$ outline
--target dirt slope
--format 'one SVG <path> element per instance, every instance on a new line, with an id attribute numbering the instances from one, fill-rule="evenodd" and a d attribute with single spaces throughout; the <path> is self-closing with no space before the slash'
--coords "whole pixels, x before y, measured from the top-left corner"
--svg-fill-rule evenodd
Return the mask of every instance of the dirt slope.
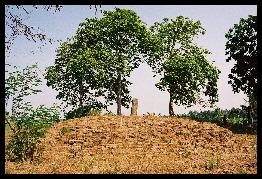
<path id="1" fill-rule="evenodd" d="M 234 134 L 230 131 L 214 124 L 203 122 L 198 122 L 188 119 L 166 118 L 154 117 L 150 116 L 144 117 L 114 117 L 100 116 L 98 117 L 89 117 L 65 121 L 57 124 L 49 130 L 47 136 L 43 140 L 40 147 L 44 148 L 41 154 L 34 163 L 21 163 L 5 162 L 6 173 L 257 173 L 257 139 L 256 135 Z"/>

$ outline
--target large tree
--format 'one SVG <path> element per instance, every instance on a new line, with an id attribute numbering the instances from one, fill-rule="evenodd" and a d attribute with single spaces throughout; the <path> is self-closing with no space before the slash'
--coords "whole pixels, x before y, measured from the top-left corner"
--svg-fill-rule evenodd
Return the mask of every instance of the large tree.
<path id="1" fill-rule="evenodd" d="M 117 114 L 121 116 L 121 106 L 129 107 L 131 98 L 129 94 L 128 86 L 131 84 L 127 79 L 133 69 L 137 68 L 146 52 L 144 46 L 149 43 L 144 43 L 147 39 L 149 32 L 145 25 L 134 11 L 116 8 L 114 11 L 104 11 L 101 19 L 94 18 L 88 19 L 80 25 L 75 36 L 71 38 L 71 41 L 62 44 L 57 54 L 57 58 L 54 66 L 49 68 L 47 73 L 48 85 L 59 91 L 58 98 L 69 102 L 67 104 L 74 105 L 78 99 L 80 107 L 84 103 L 90 101 L 89 97 L 91 96 L 95 99 L 100 96 L 106 100 L 106 104 L 110 105 L 113 101 L 117 101 Z M 69 65 L 73 63 L 74 65 Z"/>
<path id="2" fill-rule="evenodd" d="M 227 62 L 233 60 L 236 62 L 234 66 L 231 70 L 231 74 L 228 75 L 230 79 L 228 83 L 232 86 L 234 92 L 239 93 L 237 92 L 243 91 L 248 96 L 250 104 L 251 109 L 256 109 L 257 89 L 257 16 L 249 15 L 247 19 L 241 18 L 239 24 L 235 24 L 234 27 L 230 28 L 228 32 L 226 33 L 225 37 L 227 38 L 226 47 L 226 55 L 228 55 Z"/>
<path id="3" fill-rule="evenodd" d="M 104 78 L 103 85 L 104 89 L 103 94 L 108 105 L 112 105 L 114 101 L 117 103 L 117 114 L 121 116 L 121 105 L 128 108 L 131 99 L 128 88 L 128 86 L 132 83 L 126 78 L 130 76 L 131 71 L 138 67 L 142 60 L 146 52 L 144 47 L 146 43 L 142 43 L 146 41 L 149 32 L 146 26 L 135 12 L 131 10 L 121 9 L 117 8 L 113 11 L 104 11 L 102 19 L 86 19 L 86 22 L 81 23 L 76 35 L 76 37 L 81 45 L 83 51 L 90 48 L 93 49 L 99 49 L 100 52 L 103 52 L 102 60 L 101 64 L 104 64 L 99 68 L 102 68 L 106 74 L 106 78 Z M 94 36 L 91 42 L 88 40 L 90 36 Z M 89 24 L 92 20 L 93 24 Z M 95 26 L 96 30 L 92 30 Z"/>
<path id="4" fill-rule="evenodd" d="M 209 103 L 213 104 L 218 101 L 217 86 L 217 82 L 220 71 L 215 66 L 208 62 L 206 55 L 210 53 L 208 50 L 200 47 L 194 42 L 194 37 L 205 33 L 204 29 L 201 25 L 200 21 L 194 21 L 179 15 L 176 19 L 172 19 L 164 18 L 162 22 L 157 22 L 150 28 L 153 34 L 151 37 L 153 45 L 150 49 L 150 57 L 148 60 L 148 64 L 152 67 L 153 71 L 161 77 L 160 82 L 155 85 L 161 90 L 167 90 L 169 93 L 169 114 L 174 116 L 173 104 L 190 106 L 197 103 L 201 97 L 202 91 L 204 95 L 209 97 Z"/>
<path id="5" fill-rule="evenodd" d="M 145 23 L 141 21 L 140 17 L 134 11 L 130 10 L 116 8 L 115 11 L 105 11 L 104 16 L 101 20 L 103 37 L 103 43 L 105 47 L 110 50 L 110 54 L 111 58 L 104 59 L 108 61 L 107 71 L 110 75 L 109 74 L 110 78 L 106 81 L 105 85 L 108 90 L 107 101 L 116 101 L 117 105 L 117 114 L 121 116 L 121 107 L 122 105 L 128 108 L 131 98 L 129 94 L 128 86 L 132 83 L 128 81 L 127 77 L 130 77 L 130 73 L 139 66 L 146 54 L 144 46 L 148 43 L 144 43 L 147 39 L 149 32 L 147 28 Z"/>
<path id="6" fill-rule="evenodd" d="M 52 88 L 59 92 L 56 98 L 64 101 L 66 107 L 70 107 L 74 109 L 81 108 L 85 106 L 90 107 L 96 107 L 100 108 L 104 106 L 102 104 L 96 97 L 100 96 L 102 88 L 102 84 L 104 76 L 103 70 L 101 62 L 104 62 L 99 59 L 102 52 L 97 53 L 99 50 L 86 49 L 83 51 L 80 47 L 78 42 L 74 37 L 61 44 L 57 51 L 57 57 L 55 60 L 55 65 L 47 67 L 46 72 L 45 78 L 47 79 L 47 86 L 51 86 Z"/>

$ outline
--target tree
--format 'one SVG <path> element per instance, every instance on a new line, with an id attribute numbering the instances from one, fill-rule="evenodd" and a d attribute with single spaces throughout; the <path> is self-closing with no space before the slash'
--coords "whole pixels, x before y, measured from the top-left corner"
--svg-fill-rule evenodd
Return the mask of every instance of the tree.
<path id="1" fill-rule="evenodd" d="M 5 32 L 6 30 L 5 37 L 5 50 L 7 54 L 11 52 L 11 47 L 17 37 L 21 35 L 22 36 L 26 37 L 27 40 L 35 42 L 38 40 L 42 43 L 47 43 L 45 42 L 53 43 L 54 39 L 47 36 L 44 32 L 40 31 L 40 28 L 31 26 L 26 22 L 26 18 L 34 11 L 32 10 L 42 9 L 42 8 L 47 10 L 48 11 L 52 11 L 56 12 L 61 10 L 62 6 L 58 5 L 47 5 L 40 7 L 35 5 L 31 6 L 17 5 L 6 5 L 5 8 Z"/>
<path id="2" fill-rule="evenodd" d="M 32 12 L 41 10 L 42 9 L 47 10 L 45 11 L 55 12 L 62 11 L 60 10 L 64 7 L 60 5 L 48 5 L 40 6 L 34 5 L 30 6 L 20 5 L 6 5 L 5 8 L 5 50 L 6 54 L 9 54 L 11 50 L 11 47 L 15 40 L 18 36 L 22 36 L 26 38 L 28 41 L 32 41 L 36 43 L 41 41 L 41 44 L 52 43 L 58 40 L 48 36 L 44 31 L 40 30 L 40 28 L 39 27 L 31 26 L 27 21 L 28 18 Z M 97 13 L 98 8 L 101 8 L 101 5 L 94 5 L 94 7 Z M 89 5 L 90 9 L 93 8 L 92 5 Z"/>
<path id="3" fill-rule="evenodd" d="M 131 83 L 127 79 L 127 77 L 130 77 L 130 73 L 136 68 L 138 68 L 144 56 L 146 56 L 145 43 L 148 39 L 149 32 L 144 22 L 142 22 L 139 16 L 134 11 L 130 10 L 116 8 L 115 11 L 104 11 L 104 17 L 101 19 L 102 33 L 104 47 L 110 51 L 110 58 L 106 59 L 108 63 L 105 70 L 109 73 L 109 78 L 105 82 L 105 87 L 107 90 L 108 94 L 106 99 L 109 101 L 116 101 L 117 105 L 117 114 L 121 116 L 121 107 L 122 105 L 128 108 L 131 100 L 129 93 L 128 87 Z"/>
<path id="4" fill-rule="evenodd" d="M 252 110 L 256 110 L 257 90 L 257 16 L 249 15 L 247 19 L 241 18 L 239 24 L 234 24 L 234 27 L 230 28 L 228 32 L 226 33 L 225 37 L 227 38 L 226 47 L 226 52 L 225 54 L 229 56 L 226 60 L 228 63 L 230 60 L 234 60 L 237 62 L 231 70 L 231 74 L 227 75 L 230 79 L 228 83 L 232 86 L 234 92 L 237 93 L 243 91 L 248 96 L 249 100 L 249 105 Z"/>
<path id="5" fill-rule="evenodd" d="M 14 71 L 8 73 L 8 74 L 5 80 L 5 103 L 7 106 L 8 100 L 12 100 L 11 106 L 12 104 L 12 115 L 14 116 L 19 115 L 20 111 L 19 112 L 20 106 L 23 106 L 24 102 L 24 97 L 32 94 L 36 94 L 42 91 L 36 88 L 42 83 L 40 76 L 37 65 L 35 64 L 31 66 L 29 66 L 21 70 L 18 67 L 14 66 Z"/>
<path id="6" fill-rule="evenodd" d="M 12 160 L 18 161 L 30 159 L 33 160 L 34 154 L 36 152 L 37 144 L 44 135 L 45 131 L 45 127 L 51 126 L 54 122 L 59 122 L 59 113 L 57 107 L 55 106 L 48 108 L 42 105 L 34 109 L 30 103 L 25 100 L 24 98 L 42 91 L 36 88 L 41 84 L 41 80 L 37 65 L 35 64 L 25 68 L 21 70 L 14 66 L 14 71 L 8 73 L 5 80 L 5 99 L 6 105 L 8 100 L 12 100 L 11 101 L 12 106 L 11 111 L 6 111 L 5 116 L 5 120 L 13 132 L 11 138 L 9 142 L 6 146 L 6 151 L 7 159 Z"/>
<path id="7" fill-rule="evenodd" d="M 176 19 L 172 19 L 164 18 L 162 23 L 156 22 L 151 28 L 152 34 L 151 38 L 154 45 L 151 47 L 150 56 L 147 61 L 155 73 L 161 76 L 160 82 L 156 84 L 156 87 L 163 91 L 166 90 L 169 92 L 169 114 L 174 116 L 173 104 L 190 106 L 197 103 L 200 97 L 202 91 L 204 95 L 209 97 L 208 101 L 211 105 L 218 101 L 217 86 L 217 82 L 220 72 L 216 67 L 209 63 L 206 57 L 210 52 L 206 49 L 199 47 L 193 42 L 193 38 L 200 34 L 204 34 L 205 32 L 201 25 L 200 21 L 194 21 L 179 15 Z"/>
<path id="8" fill-rule="evenodd" d="M 59 92 L 56 98 L 62 100 L 66 103 L 66 107 L 73 107 L 73 110 L 80 108 L 86 107 L 91 109 L 92 107 L 97 108 L 103 107 L 102 103 L 95 98 L 100 96 L 102 92 L 102 84 L 104 76 L 103 68 L 101 68 L 101 64 L 102 60 L 98 60 L 103 52 L 99 52 L 99 50 L 94 50 L 88 49 L 82 50 L 78 42 L 74 37 L 61 44 L 57 51 L 57 57 L 55 60 L 55 64 L 46 68 L 46 73 L 45 77 L 47 80 L 47 86 L 50 86 L 54 89 Z M 88 39 L 91 40 L 93 36 Z"/>
<path id="9" fill-rule="evenodd" d="M 88 19 L 80 25 L 75 36 L 73 38 L 72 42 L 64 44 L 64 47 L 61 47 L 58 53 L 55 67 L 49 67 L 47 75 L 48 85 L 50 85 L 59 92 L 58 98 L 73 102 L 71 105 L 76 103 L 77 99 L 82 104 L 81 100 L 90 101 L 87 96 L 93 94 L 94 97 L 104 97 L 107 105 L 111 105 L 113 101 L 117 101 L 117 114 L 121 116 L 121 106 L 129 107 L 131 99 L 128 88 L 131 83 L 127 79 L 130 75 L 131 71 L 139 66 L 145 53 L 145 50 L 143 42 L 147 40 L 148 31 L 145 25 L 134 11 L 116 8 L 115 11 L 104 11 L 101 19 L 94 18 Z M 73 63 L 76 65 L 69 65 Z M 79 69 L 79 73 L 76 73 Z M 77 83 L 74 81 L 80 81 Z M 82 87 L 84 87 L 80 93 Z"/>

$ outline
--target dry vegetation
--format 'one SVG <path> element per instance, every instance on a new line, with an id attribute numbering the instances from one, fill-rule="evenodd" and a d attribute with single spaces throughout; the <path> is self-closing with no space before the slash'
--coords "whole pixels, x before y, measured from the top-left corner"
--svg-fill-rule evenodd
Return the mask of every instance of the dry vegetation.
<path id="1" fill-rule="evenodd" d="M 47 135 L 39 146 L 40 149 L 33 163 L 27 162 L 21 163 L 5 162 L 5 173 L 61 173 L 65 174 L 70 173 L 253 173 L 257 173 L 257 135 L 234 134 L 229 130 L 213 124 L 204 122 L 198 122 L 188 119 L 167 118 L 150 116 L 138 117 L 129 117 L 125 116 L 117 117 L 100 116 L 96 117 L 88 117 L 61 122 L 50 128 Z"/>

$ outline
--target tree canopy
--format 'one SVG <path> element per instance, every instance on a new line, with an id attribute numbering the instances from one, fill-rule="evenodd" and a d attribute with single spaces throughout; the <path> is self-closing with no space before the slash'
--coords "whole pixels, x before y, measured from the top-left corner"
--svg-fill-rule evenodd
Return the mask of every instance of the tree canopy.
<path id="1" fill-rule="evenodd" d="M 57 52 L 57 58 L 54 66 L 48 67 L 46 79 L 48 80 L 47 86 L 51 86 L 59 92 L 57 98 L 66 100 L 68 105 L 75 105 L 78 100 L 80 105 L 91 100 L 87 96 L 104 97 L 107 105 L 111 105 L 113 101 L 117 101 L 117 114 L 121 114 L 121 106 L 129 107 L 131 99 L 128 88 L 131 83 L 127 79 L 130 75 L 131 71 L 139 66 L 145 53 L 145 46 L 143 42 L 147 41 L 147 37 L 149 32 L 145 25 L 134 11 L 116 8 L 114 11 L 104 11 L 101 19 L 94 18 L 88 19 L 84 22 L 80 24 L 75 36 L 68 40 L 68 42 L 62 43 Z"/>
<path id="2" fill-rule="evenodd" d="M 105 68 L 109 74 L 110 78 L 104 83 L 108 93 L 107 98 L 108 101 L 116 101 L 117 105 L 117 114 L 120 115 L 121 113 L 121 105 L 128 108 L 131 100 L 131 96 L 129 94 L 128 86 L 132 83 L 128 81 L 127 77 L 130 77 L 130 73 L 139 66 L 142 61 L 144 56 L 146 55 L 145 46 L 149 32 L 147 28 L 145 23 L 141 21 L 140 17 L 134 11 L 130 10 L 116 8 L 115 11 L 105 11 L 104 16 L 101 20 L 103 36 L 102 40 L 105 48 L 110 50 L 110 58 L 104 59 L 107 60 L 108 66 Z"/>
<path id="3" fill-rule="evenodd" d="M 226 61 L 234 60 L 236 62 L 231 70 L 231 73 L 227 76 L 231 79 L 227 82 L 232 86 L 234 92 L 239 93 L 237 92 L 243 91 L 248 96 L 249 100 L 249 120 L 251 120 L 251 115 L 256 115 L 257 103 L 257 43 L 257 16 L 249 15 L 247 19 L 241 18 L 239 24 L 234 24 L 234 27 L 230 28 L 228 32 L 224 35 L 227 39 L 226 46 L 226 53 L 225 53 L 228 57 Z"/>
<path id="4" fill-rule="evenodd" d="M 226 35 L 227 40 L 226 45 L 226 54 L 229 57 L 225 60 L 228 62 L 233 59 L 236 62 L 234 66 L 231 70 L 231 74 L 229 74 L 229 84 L 231 84 L 233 91 L 238 93 L 241 90 L 246 94 L 250 95 L 252 92 L 252 95 L 256 96 L 257 90 L 257 17 L 250 15 L 247 19 L 241 18 L 239 24 L 235 24 L 233 28 L 230 28 Z"/>
<path id="5" fill-rule="evenodd" d="M 179 15 L 176 19 L 172 19 L 164 18 L 162 22 L 157 22 L 150 28 L 153 34 L 152 39 L 154 43 L 148 63 L 152 68 L 155 73 L 161 76 L 160 82 L 156 84 L 156 87 L 163 91 L 166 90 L 170 93 L 169 112 L 170 115 L 174 115 L 173 108 L 173 102 L 178 105 L 186 105 L 190 106 L 199 102 L 201 91 L 206 96 L 208 96 L 210 104 L 213 104 L 218 101 L 217 86 L 217 82 L 220 71 L 215 66 L 208 62 L 206 55 L 210 53 L 208 50 L 200 47 L 194 42 L 194 37 L 205 33 L 204 29 L 201 25 L 200 21 L 194 21 Z"/>
<path id="6" fill-rule="evenodd" d="M 57 57 L 55 60 L 55 65 L 47 67 L 46 72 L 47 85 L 58 91 L 57 99 L 61 99 L 66 103 L 66 107 L 71 107 L 76 108 L 85 106 L 102 107 L 102 103 L 98 101 L 96 97 L 98 97 L 101 89 L 101 84 L 103 81 L 103 68 L 101 68 L 101 64 L 102 60 L 97 60 L 100 56 L 93 50 L 87 49 L 83 52 L 78 46 L 79 45 L 75 39 L 72 40 L 68 39 L 68 41 L 61 44 L 57 51 Z"/>

